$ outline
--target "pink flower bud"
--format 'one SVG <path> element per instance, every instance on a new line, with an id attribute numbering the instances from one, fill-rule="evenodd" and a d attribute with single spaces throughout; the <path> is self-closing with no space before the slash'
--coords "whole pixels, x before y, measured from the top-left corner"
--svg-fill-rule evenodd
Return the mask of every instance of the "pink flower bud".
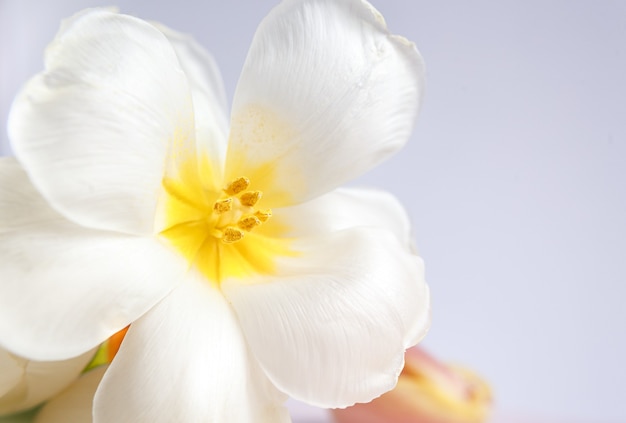
<path id="1" fill-rule="evenodd" d="M 331 410 L 336 423 L 481 423 L 487 420 L 491 404 L 491 393 L 487 384 L 471 371 L 458 367 L 446 365 L 437 361 L 420 348 L 415 347 L 408 350 L 405 355 L 405 366 L 394 389 L 369 403 L 359 404 L 343 409 Z"/>

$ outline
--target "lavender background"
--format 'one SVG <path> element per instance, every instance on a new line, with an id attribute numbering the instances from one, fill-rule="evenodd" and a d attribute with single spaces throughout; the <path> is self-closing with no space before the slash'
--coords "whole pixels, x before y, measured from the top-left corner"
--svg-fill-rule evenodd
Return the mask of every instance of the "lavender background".
<path id="1" fill-rule="evenodd" d="M 427 91 L 422 114 L 411 142 L 404 152 L 356 182 L 390 189 L 406 204 L 414 224 L 417 243 L 426 262 L 434 309 L 432 330 L 423 345 L 442 358 L 463 363 L 481 372 L 493 385 L 502 422 L 511 423 L 514 415 L 530 416 L 525 422 L 538 422 L 532 416 L 544 416 L 560 422 L 626 422 L 626 308 L 623 301 L 626 296 L 626 105 L 626 2 L 546 0 L 512 1 L 424 1 L 379 0 L 374 3 L 386 18 L 391 30 L 417 42 L 428 67 Z M 214 54 L 223 72 L 228 93 L 231 97 L 255 27 L 276 1 L 117 0 L 122 11 L 191 33 Z M 43 49 L 53 36 L 61 19 L 83 8 L 104 4 L 89 0 L 0 0 L 0 154 L 10 154 L 5 124 L 12 97 L 29 76 L 41 70 Z M 324 421 L 324 412 L 293 403 L 295 422 Z"/>

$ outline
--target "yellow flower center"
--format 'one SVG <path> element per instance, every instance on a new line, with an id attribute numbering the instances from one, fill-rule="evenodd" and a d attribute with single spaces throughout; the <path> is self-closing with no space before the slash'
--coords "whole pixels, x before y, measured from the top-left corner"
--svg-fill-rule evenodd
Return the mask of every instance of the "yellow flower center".
<path id="1" fill-rule="evenodd" d="M 216 187 L 210 167 L 207 163 L 196 164 L 195 160 L 181 164 L 175 177 L 164 178 L 162 183 L 164 190 L 164 223 L 160 234 L 189 261 L 190 267 L 195 266 L 211 281 L 218 284 L 226 277 L 245 277 L 255 274 L 268 274 L 274 271 L 276 257 L 295 254 L 289 249 L 289 240 L 281 237 L 285 229 L 277 222 L 273 222 L 271 209 L 258 207 L 262 202 L 262 192 L 254 189 L 253 181 L 244 176 L 238 177 L 221 187 Z"/>
<path id="2" fill-rule="evenodd" d="M 262 196 L 262 191 L 246 191 L 250 184 L 249 178 L 243 177 L 239 177 L 230 183 L 224 190 L 225 195 L 214 203 L 213 207 L 213 211 L 209 218 L 210 223 L 213 227 L 212 235 L 218 239 L 225 243 L 232 243 L 237 242 L 243 239 L 246 232 L 250 232 L 255 228 L 268 221 L 272 214 L 271 209 L 261 210 L 255 210 L 254 206 L 258 203 Z"/>

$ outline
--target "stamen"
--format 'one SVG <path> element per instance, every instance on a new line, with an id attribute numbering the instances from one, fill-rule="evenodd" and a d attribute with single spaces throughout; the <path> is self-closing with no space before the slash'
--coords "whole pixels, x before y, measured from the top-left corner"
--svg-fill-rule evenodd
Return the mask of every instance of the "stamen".
<path id="1" fill-rule="evenodd" d="M 255 228 L 256 227 L 262 224 L 261 220 L 255 216 L 249 216 L 242 218 L 238 223 L 238 227 L 243 230 L 248 232 Z"/>
<path id="2" fill-rule="evenodd" d="M 250 184 L 249 178 L 244 177 L 239 177 L 232 181 L 224 190 L 228 195 L 235 195 L 247 189 Z"/>
<path id="3" fill-rule="evenodd" d="M 223 233 L 223 237 L 221 238 L 222 242 L 227 243 L 232 243 L 236 242 L 240 240 L 244 237 L 244 232 L 241 230 L 237 228 L 233 227 L 228 227 L 224 229 Z"/>
<path id="4" fill-rule="evenodd" d="M 216 201 L 213 208 L 215 212 L 219 214 L 230 211 L 232 208 L 232 198 L 227 198 L 227 199 Z"/>
<path id="5" fill-rule="evenodd" d="M 267 221 L 272 215 L 272 211 L 271 209 L 268 209 L 264 210 L 260 210 L 256 212 L 255 212 L 254 216 L 256 216 L 262 223 L 267 222 Z"/>
<path id="6" fill-rule="evenodd" d="M 244 193 L 240 196 L 240 200 L 242 204 L 242 205 L 251 207 L 255 205 L 260 199 L 262 197 L 262 193 L 259 191 L 250 191 Z"/>

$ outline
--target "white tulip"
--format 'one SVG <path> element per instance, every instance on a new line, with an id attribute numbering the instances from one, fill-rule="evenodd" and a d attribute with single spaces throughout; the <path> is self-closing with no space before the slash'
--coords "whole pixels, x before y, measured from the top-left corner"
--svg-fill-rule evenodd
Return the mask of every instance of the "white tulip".
<path id="1" fill-rule="evenodd" d="M 423 87 L 423 64 L 414 44 L 389 33 L 379 12 L 362 0 L 286 0 L 274 9 L 259 26 L 241 75 L 228 122 L 221 79 L 211 57 L 190 39 L 158 25 L 105 10 L 87 10 L 66 21 L 45 54 L 45 70 L 33 78 L 14 102 L 9 121 L 9 133 L 17 159 L 0 159 L 0 346 L 32 360 L 63 360 L 86 352 L 131 323 L 120 351 L 103 377 L 94 399 L 94 422 L 286 422 L 290 419 L 282 403 L 287 395 L 318 406 L 341 407 L 370 400 L 393 387 L 403 366 L 403 352 L 423 337 L 429 325 L 429 296 L 421 259 L 410 252 L 408 220 L 402 208 L 389 193 L 336 187 L 366 171 L 402 147 L 411 133 Z"/>

